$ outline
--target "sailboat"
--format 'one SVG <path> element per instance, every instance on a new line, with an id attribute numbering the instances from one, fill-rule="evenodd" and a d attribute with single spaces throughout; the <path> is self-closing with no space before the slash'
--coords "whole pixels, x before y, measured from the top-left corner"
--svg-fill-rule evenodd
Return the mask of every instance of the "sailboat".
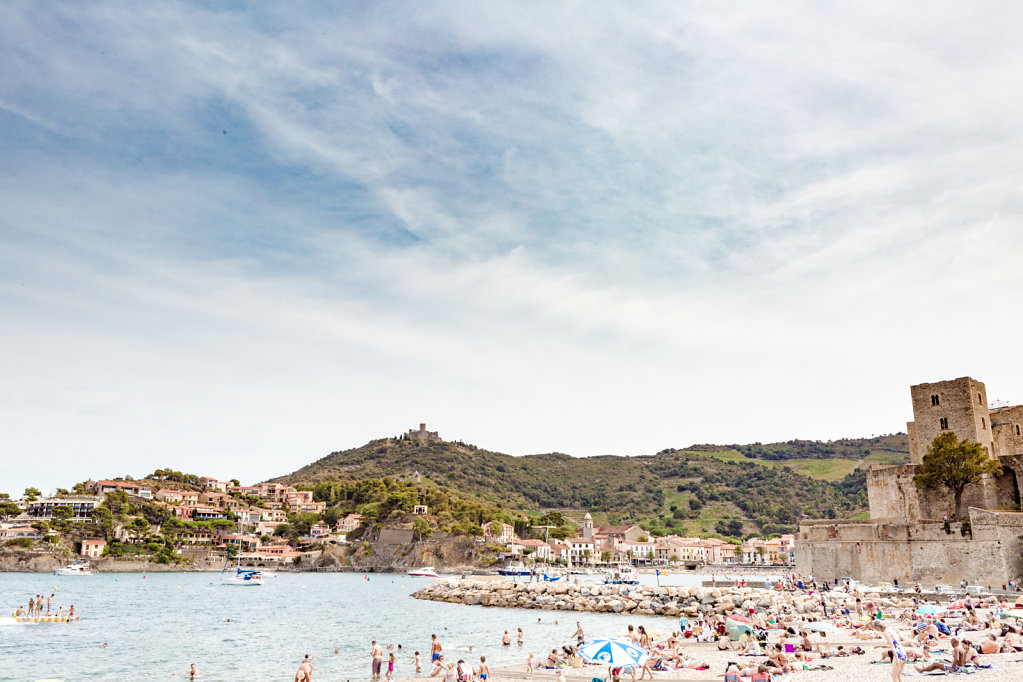
<path id="1" fill-rule="evenodd" d="M 221 575 L 221 585 L 228 585 L 246 586 L 257 585 L 263 585 L 263 580 L 262 573 L 258 570 L 240 567 L 240 556 L 237 564 L 231 572 L 228 568 L 231 553 L 229 549 Z"/>

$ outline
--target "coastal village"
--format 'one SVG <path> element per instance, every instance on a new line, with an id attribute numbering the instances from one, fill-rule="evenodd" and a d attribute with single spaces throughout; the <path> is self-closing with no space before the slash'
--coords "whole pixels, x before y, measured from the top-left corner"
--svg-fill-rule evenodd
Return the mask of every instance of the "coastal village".
<path id="1" fill-rule="evenodd" d="M 173 545 L 168 565 L 181 566 L 195 560 L 216 560 L 229 555 L 259 565 L 314 567 L 327 548 L 350 548 L 366 541 L 367 519 L 354 511 L 330 520 L 325 502 L 315 500 L 313 492 L 274 482 L 248 486 L 203 476 L 186 485 L 149 478 L 140 481 L 121 479 L 90 481 L 79 485 L 76 493 L 5 500 L 6 520 L 0 524 L 0 542 L 6 550 L 28 554 L 46 553 L 90 559 L 113 557 L 128 559 L 150 558 L 143 549 Z M 669 566 L 693 568 L 706 565 L 792 565 L 795 557 L 795 535 L 786 534 L 768 538 L 751 537 L 738 544 L 713 537 L 651 537 L 636 524 L 597 526 L 586 512 L 576 537 L 543 538 L 549 527 L 532 528 L 532 537 L 520 537 L 512 524 L 497 520 L 481 525 L 479 535 L 467 539 L 485 545 L 495 561 L 522 561 L 534 565 L 573 568 L 595 568 L 628 563 L 640 566 Z M 398 524 L 382 536 L 414 544 L 412 531 Z M 427 505 L 413 505 L 409 517 L 429 519 L 430 515 Z M 132 510 L 121 522 L 112 523 L 111 507 Z M 291 539 L 282 536 L 300 517 L 303 531 Z M 61 530 L 74 537 L 72 548 L 61 545 Z M 469 563 L 451 568 L 470 570 L 481 567 Z"/>

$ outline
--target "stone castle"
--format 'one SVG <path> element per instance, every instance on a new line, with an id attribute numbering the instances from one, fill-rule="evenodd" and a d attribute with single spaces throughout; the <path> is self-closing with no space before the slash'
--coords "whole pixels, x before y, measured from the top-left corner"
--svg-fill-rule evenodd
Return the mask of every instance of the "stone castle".
<path id="1" fill-rule="evenodd" d="M 426 425 L 425 423 L 421 423 L 418 430 L 411 429 L 402 436 L 403 439 L 408 440 L 417 440 L 421 443 L 439 442 L 443 442 L 439 435 L 439 433 L 435 431 L 427 431 Z"/>
<path id="2" fill-rule="evenodd" d="M 801 523 L 795 558 L 800 572 L 826 578 L 849 576 L 868 581 L 958 582 L 963 579 L 998 587 L 1023 576 L 1023 515 L 1020 511 L 1019 474 L 1023 472 L 1023 405 L 989 408 L 984 384 L 969 377 L 911 386 L 914 421 L 907 423 L 911 464 L 894 466 L 872 466 L 867 475 L 870 521 L 810 521 Z M 953 496 L 948 489 L 918 489 L 913 480 L 933 439 L 947 430 L 979 444 L 1002 465 L 1000 472 L 966 488 L 962 499 L 968 518 L 945 523 L 952 516 Z"/>

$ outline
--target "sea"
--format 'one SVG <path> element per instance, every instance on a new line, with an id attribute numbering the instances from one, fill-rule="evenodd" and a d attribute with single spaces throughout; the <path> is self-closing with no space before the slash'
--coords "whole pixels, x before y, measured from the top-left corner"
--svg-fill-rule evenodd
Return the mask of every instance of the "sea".
<path id="1" fill-rule="evenodd" d="M 588 637 L 619 636 L 629 623 L 644 624 L 650 633 L 677 630 L 677 619 L 578 612 L 488 608 L 414 599 L 410 595 L 433 579 L 381 573 L 282 573 L 257 587 L 221 586 L 218 573 L 106 573 L 89 576 L 59 576 L 35 573 L 0 573 L 0 680 L 22 681 L 57 680 L 187 680 L 191 663 L 198 665 L 202 680 L 253 681 L 291 680 L 306 653 L 315 658 L 315 681 L 371 679 L 371 641 L 376 640 L 396 656 L 395 679 L 415 677 L 413 654 L 419 651 L 428 675 L 431 634 L 438 634 L 447 660 L 463 658 L 476 664 L 483 655 L 491 666 L 524 664 L 530 651 L 539 663 L 551 649 L 572 642 L 578 620 Z M 80 620 L 72 624 L 28 624 L 15 622 L 9 615 L 37 594 L 54 595 L 52 608 L 74 606 Z M 699 585 L 708 575 L 686 574 L 642 575 L 642 583 L 669 585 Z M 500 644 L 505 629 L 512 635 L 512 646 Z M 524 630 L 524 645 L 514 643 L 519 626 Z M 595 576 L 579 576 L 579 581 L 596 580 Z"/>

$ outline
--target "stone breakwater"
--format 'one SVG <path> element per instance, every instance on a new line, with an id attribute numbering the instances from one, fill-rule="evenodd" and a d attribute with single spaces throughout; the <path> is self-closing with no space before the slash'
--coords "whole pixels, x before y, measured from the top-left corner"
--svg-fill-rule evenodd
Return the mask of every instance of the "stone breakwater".
<path id="1" fill-rule="evenodd" d="M 820 597 L 812 597 L 800 592 L 784 592 L 759 588 L 727 588 L 671 586 L 637 586 L 556 583 L 468 580 L 439 580 L 413 594 L 414 598 L 472 605 L 553 610 L 602 612 L 671 617 L 676 616 L 696 617 L 737 612 L 747 600 L 753 599 L 760 612 L 775 613 L 783 611 L 799 613 L 814 613 L 820 603 Z M 883 606 L 899 606 L 896 601 L 882 597 L 877 600 Z M 854 599 L 859 593 L 844 594 L 840 596 Z M 829 605 L 838 600 L 829 597 Z"/>

